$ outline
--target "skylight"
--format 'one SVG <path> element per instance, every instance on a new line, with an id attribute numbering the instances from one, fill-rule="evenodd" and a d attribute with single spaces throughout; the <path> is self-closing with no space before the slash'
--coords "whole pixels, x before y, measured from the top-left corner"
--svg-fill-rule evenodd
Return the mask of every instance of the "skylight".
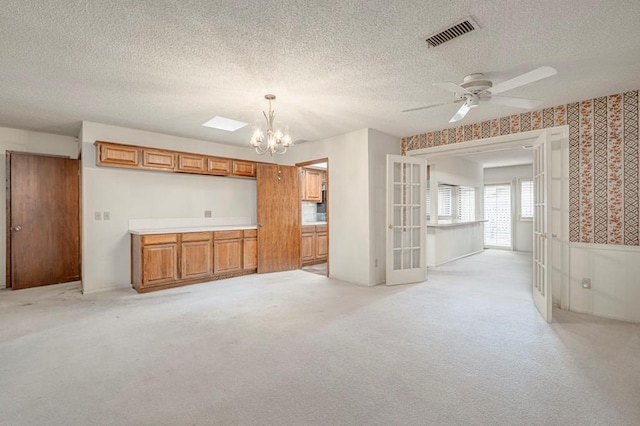
<path id="1" fill-rule="evenodd" d="M 204 126 L 226 131 L 232 132 L 244 127 L 249 123 L 238 121 L 223 117 L 216 116 L 208 121 L 202 124 Z"/>

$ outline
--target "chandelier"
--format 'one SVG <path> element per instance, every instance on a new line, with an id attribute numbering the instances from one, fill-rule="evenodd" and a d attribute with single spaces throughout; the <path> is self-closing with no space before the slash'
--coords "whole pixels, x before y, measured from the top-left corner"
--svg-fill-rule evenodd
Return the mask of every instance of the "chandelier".
<path id="1" fill-rule="evenodd" d="M 250 144 L 254 147 L 257 153 L 261 155 L 269 152 L 270 155 L 277 154 L 284 154 L 289 146 L 293 143 L 287 127 L 283 132 L 278 122 L 274 127 L 275 112 L 272 110 L 271 103 L 277 97 L 271 93 L 264 96 L 269 102 L 269 110 L 268 114 L 263 111 L 267 124 L 265 132 L 257 125 L 251 138 Z"/>

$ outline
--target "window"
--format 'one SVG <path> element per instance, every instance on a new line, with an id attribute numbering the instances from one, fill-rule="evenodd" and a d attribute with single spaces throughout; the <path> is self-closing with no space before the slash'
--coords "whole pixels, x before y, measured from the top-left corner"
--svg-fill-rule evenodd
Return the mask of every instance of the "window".
<path id="1" fill-rule="evenodd" d="M 471 221 L 475 220 L 475 188 L 471 187 L 460 186 L 456 189 L 458 189 L 458 219 L 461 221 Z"/>
<path id="2" fill-rule="evenodd" d="M 533 180 L 520 180 L 520 219 L 532 219 L 534 214 L 533 184 Z"/>
<path id="3" fill-rule="evenodd" d="M 452 219 L 452 186 L 446 185 L 439 185 L 438 192 L 438 217 L 445 219 Z"/>
<path id="4" fill-rule="evenodd" d="M 498 185 L 485 185 L 484 209 L 485 228 L 485 246 L 504 247 L 510 248 L 512 243 L 511 240 L 511 184 L 502 184 Z"/>
<path id="5" fill-rule="evenodd" d="M 431 215 L 431 203 L 430 190 L 429 181 L 427 181 L 426 190 L 426 198 L 425 196 L 426 204 L 426 210 L 427 220 L 429 220 Z"/>

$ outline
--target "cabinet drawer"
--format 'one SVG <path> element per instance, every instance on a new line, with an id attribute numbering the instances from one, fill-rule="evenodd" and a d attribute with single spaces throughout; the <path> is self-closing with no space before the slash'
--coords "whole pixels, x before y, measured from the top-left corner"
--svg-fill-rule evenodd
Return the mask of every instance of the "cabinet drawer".
<path id="1" fill-rule="evenodd" d="M 207 169 L 208 173 L 215 175 L 226 176 L 231 174 L 231 161 L 230 159 L 214 157 L 209 157 L 207 161 Z"/>
<path id="2" fill-rule="evenodd" d="M 327 225 L 317 225 L 316 228 L 316 232 L 320 233 L 321 232 L 327 232 Z"/>
<path id="3" fill-rule="evenodd" d="M 186 233 L 182 234 L 182 242 L 203 241 L 210 241 L 212 236 L 210 232 L 189 232 L 191 233 Z"/>
<path id="4" fill-rule="evenodd" d="M 144 235 L 142 239 L 142 244 L 145 245 L 160 244 L 173 243 L 177 243 L 177 234 L 155 234 L 153 235 Z"/>
<path id="5" fill-rule="evenodd" d="M 142 151 L 143 157 L 142 162 L 142 166 L 146 168 L 151 168 L 166 169 L 173 170 L 175 167 L 175 154 L 168 152 L 155 150 L 143 149 Z"/>
<path id="6" fill-rule="evenodd" d="M 301 231 L 303 234 L 314 233 L 316 232 L 316 227 L 312 225 L 308 225 L 310 226 L 302 226 L 302 231 Z"/>
<path id="7" fill-rule="evenodd" d="M 218 240 L 237 239 L 241 239 L 243 235 L 243 231 L 241 230 L 238 230 L 234 231 L 218 231 L 214 233 L 214 240 Z"/>
<path id="8" fill-rule="evenodd" d="M 244 238 L 253 237 L 257 237 L 257 229 L 252 229 L 250 230 L 244 230 L 243 233 Z"/>
<path id="9" fill-rule="evenodd" d="M 256 173 L 256 163 L 247 161 L 233 160 L 232 163 L 232 176 L 251 177 L 255 177 Z"/>
<path id="10" fill-rule="evenodd" d="M 206 160 L 204 156 L 193 154 L 179 154 L 178 159 L 178 170 L 181 171 L 193 173 L 204 173 L 206 170 Z"/>

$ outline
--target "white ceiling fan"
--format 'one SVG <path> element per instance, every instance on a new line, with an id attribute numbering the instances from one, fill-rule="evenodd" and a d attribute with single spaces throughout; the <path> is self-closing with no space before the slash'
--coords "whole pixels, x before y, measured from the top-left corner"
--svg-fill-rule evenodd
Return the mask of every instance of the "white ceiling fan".
<path id="1" fill-rule="evenodd" d="M 492 81 L 485 79 L 483 74 L 479 73 L 474 73 L 466 76 L 461 84 L 451 82 L 435 83 L 432 85 L 454 93 L 456 97 L 454 101 L 446 103 L 426 106 L 404 110 L 401 112 L 409 112 L 463 102 L 461 107 L 449 121 L 451 123 L 462 120 L 472 108 L 478 107 L 480 103 L 490 103 L 526 109 L 533 109 L 542 103 L 542 101 L 519 98 L 499 96 L 494 95 L 555 75 L 557 72 L 554 68 L 547 66 L 543 66 L 511 79 L 498 84 L 494 86 Z"/>

